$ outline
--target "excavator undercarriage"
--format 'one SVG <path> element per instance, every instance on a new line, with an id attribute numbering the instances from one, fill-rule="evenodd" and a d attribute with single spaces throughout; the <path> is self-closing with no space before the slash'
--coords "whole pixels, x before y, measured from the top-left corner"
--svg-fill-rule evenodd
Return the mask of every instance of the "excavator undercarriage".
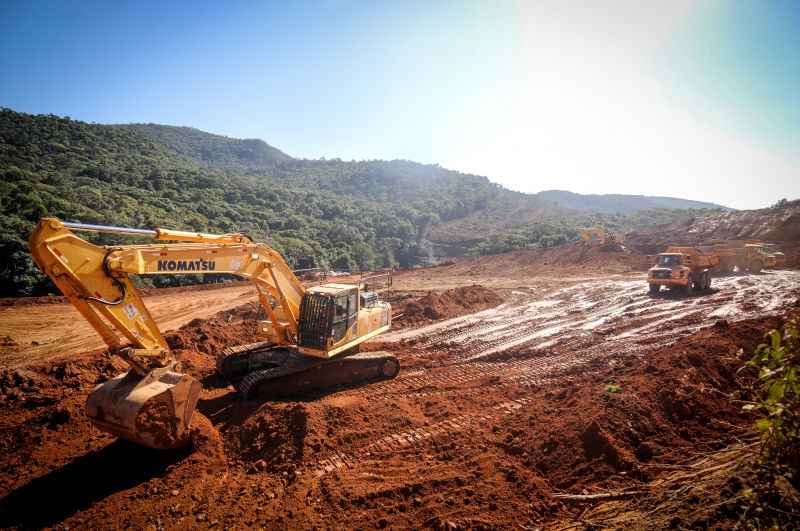
<path id="1" fill-rule="evenodd" d="M 247 399 L 290 395 L 396 377 L 400 369 L 398 359 L 389 352 L 359 353 L 364 342 L 388 330 L 391 325 L 391 305 L 378 299 L 376 292 L 364 290 L 362 284 L 335 283 L 307 288 L 298 280 L 281 255 L 267 245 L 255 243 L 242 234 L 217 235 L 160 229 L 146 230 L 62 222 L 53 218 L 42 219 L 28 240 L 34 260 L 108 344 L 130 367 L 129 371 L 97 386 L 87 400 L 87 416 L 102 430 L 153 448 L 176 448 L 189 442 L 191 418 L 202 390 L 200 383 L 182 371 L 128 275 L 172 275 L 193 272 L 228 273 L 254 282 L 262 308 L 268 319 L 260 322 L 265 341 L 226 349 L 218 354 L 218 371 Z M 131 235 L 168 243 L 137 245 L 97 246 L 74 235 L 73 230 Z M 124 347 L 125 339 L 133 346 Z"/>
<path id="2" fill-rule="evenodd" d="M 245 399 L 276 398 L 379 380 L 395 378 L 400 368 L 397 358 L 392 353 L 380 351 L 361 353 L 355 348 L 332 359 L 312 358 L 298 354 L 295 350 L 275 346 L 265 342 L 227 348 L 221 352 L 217 361 L 218 372 L 238 390 Z"/>

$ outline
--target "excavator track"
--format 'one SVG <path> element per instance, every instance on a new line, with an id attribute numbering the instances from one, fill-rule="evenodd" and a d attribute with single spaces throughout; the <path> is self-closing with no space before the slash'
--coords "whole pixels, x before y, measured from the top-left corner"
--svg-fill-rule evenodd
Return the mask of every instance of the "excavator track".
<path id="1" fill-rule="evenodd" d="M 245 399 L 289 396 L 363 384 L 375 381 L 392 379 L 399 373 L 400 365 L 395 355 L 385 351 L 345 354 L 332 359 L 323 359 L 304 356 L 291 349 L 276 347 L 266 342 L 228 348 L 221 352 L 217 361 L 217 367 L 220 374 L 233 384 Z"/>

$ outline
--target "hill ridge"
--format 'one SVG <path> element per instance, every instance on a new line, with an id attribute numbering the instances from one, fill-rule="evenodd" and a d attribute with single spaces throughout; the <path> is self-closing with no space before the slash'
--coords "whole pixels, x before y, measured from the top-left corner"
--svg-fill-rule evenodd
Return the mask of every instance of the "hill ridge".
<path id="1" fill-rule="evenodd" d="M 352 161 L 293 158 L 263 141 L 245 141 L 204 132 L 190 127 L 92 124 L 52 115 L 33 115 L 0 108 L 0 252 L 9 259 L 0 270 L 0 296 L 42 293 L 51 288 L 31 263 L 25 239 L 37 221 L 44 216 L 117 226 L 161 227 L 210 232 L 248 231 L 256 240 L 269 242 L 293 264 L 310 259 L 317 266 L 340 269 L 427 264 L 446 254 L 484 254 L 526 247 L 548 247 L 576 239 L 575 226 L 598 225 L 617 232 L 691 217 L 704 211 L 661 209 L 622 214 L 569 209 L 535 195 L 510 191 L 487 178 L 406 160 L 382 161 Z M 108 237 L 90 236 L 100 243 L 113 243 Z M 168 281 L 154 278 L 155 285 Z"/>
<path id="2" fill-rule="evenodd" d="M 588 210 L 606 212 L 621 212 L 625 213 L 653 208 L 720 209 L 728 211 L 733 209 L 716 203 L 692 200 L 668 196 L 654 196 L 639 194 L 581 194 L 565 190 L 553 190 L 540 191 L 536 195 L 555 202 L 565 207 L 580 210 Z"/>
<path id="3" fill-rule="evenodd" d="M 262 171 L 282 162 L 293 159 L 289 155 L 260 139 L 254 138 L 237 138 L 208 132 L 189 126 L 179 126 L 151 123 L 131 123 L 129 124 L 111 124 L 110 127 L 125 129 L 139 134 L 201 164 L 230 172 L 243 172 Z"/>

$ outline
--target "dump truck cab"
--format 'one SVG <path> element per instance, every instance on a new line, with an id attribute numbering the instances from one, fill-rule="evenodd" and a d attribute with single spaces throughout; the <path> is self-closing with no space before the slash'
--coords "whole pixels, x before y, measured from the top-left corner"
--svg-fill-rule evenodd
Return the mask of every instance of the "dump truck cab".
<path id="1" fill-rule="evenodd" d="M 670 247 L 664 252 L 657 255 L 655 264 L 648 272 L 649 292 L 653 294 L 660 292 L 662 286 L 672 289 L 681 289 L 687 292 L 707 290 L 711 284 L 711 275 L 710 270 L 718 259 L 715 255 L 707 254 L 697 248 L 691 247 Z"/>
<path id="2" fill-rule="evenodd" d="M 655 283 L 659 285 L 670 286 L 676 285 L 683 286 L 687 285 L 690 268 L 687 264 L 690 260 L 689 256 L 679 253 L 661 253 L 656 256 L 656 263 L 648 272 L 648 279 L 651 284 Z"/>

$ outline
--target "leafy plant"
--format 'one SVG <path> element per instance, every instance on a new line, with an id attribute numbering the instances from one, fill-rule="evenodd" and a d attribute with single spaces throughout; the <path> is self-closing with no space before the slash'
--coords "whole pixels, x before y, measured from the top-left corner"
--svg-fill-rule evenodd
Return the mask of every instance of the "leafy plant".
<path id="1" fill-rule="evenodd" d="M 745 410 L 754 411 L 761 415 L 755 422 L 763 442 L 762 461 L 779 474 L 787 474 L 791 477 L 796 477 L 800 464 L 800 316 L 795 316 L 785 326 L 783 332 L 772 330 L 766 335 L 768 342 L 758 345 L 752 358 L 746 365 L 758 371 L 757 400 L 743 406 Z"/>
<path id="2" fill-rule="evenodd" d="M 758 414 L 755 424 L 761 439 L 761 450 L 755 459 L 745 459 L 747 465 L 731 483 L 741 485 L 737 497 L 742 510 L 739 522 L 748 522 L 747 528 L 783 528 L 797 516 L 800 505 L 798 490 L 800 474 L 800 383 L 800 314 L 788 321 L 781 331 L 774 329 L 765 334 L 766 341 L 757 347 L 752 357 L 741 370 L 754 370 L 756 379 L 750 400 L 742 409 Z"/>

